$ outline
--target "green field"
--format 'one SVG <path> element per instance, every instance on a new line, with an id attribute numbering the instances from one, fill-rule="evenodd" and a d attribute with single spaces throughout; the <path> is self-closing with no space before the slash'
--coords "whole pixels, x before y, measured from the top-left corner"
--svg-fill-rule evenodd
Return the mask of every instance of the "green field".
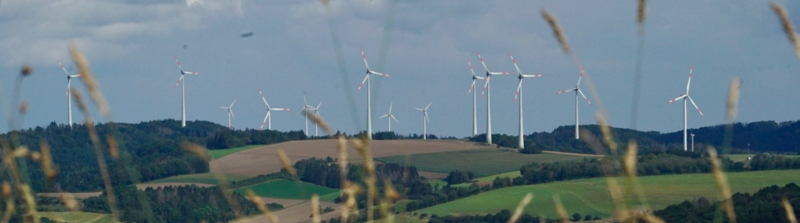
<path id="1" fill-rule="evenodd" d="M 199 174 L 191 174 L 175 176 L 167 178 L 146 182 L 143 183 L 200 183 L 207 184 L 218 185 L 219 183 L 214 173 L 201 173 Z M 247 177 L 240 176 L 227 174 L 223 174 L 227 181 L 237 181 L 247 179 Z"/>
<path id="2" fill-rule="evenodd" d="M 84 212 L 40 212 L 41 217 L 45 217 L 51 220 L 59 222 L 71 222 L 94 223 L 117 223 L 111 215 L 105 214 L 94 213 Z"/>
<path id="3" fill-rule="evenodd" d="M 494 190 L 416 211 L 422 213 L 445 215 L 456 213 L 496 213 L 503 209 L 514 210 L 521 199 L 528 193 L 534 193 L 534 198 L 524 211 L 535 216 L 543 215 L 549 218 L 556 218 L 556 214 L 553 201 L 553 196 L 558 194 L 569 214 L 575 213 L 595 215 L 606 217 L 612 215 L 614 206 L 608 192 L 607 181 L 604 177 L 578 180 L 532 185 L 512 187 Z M 671 204 L 679 203 L 685 200 L 692 200 L 702 196 L 715 200 L 719 199 L 719 194 L 712 174 L 685 174 L 642 177 L 639 178 L 649 204 L 652 209 L 661 209 Z M 732 192 L 754 192 L 766 186 L 775 185 L 781 186 L 793 182 L 800 182 L 800 170 L 777 170 L 773 171 L 758 171 L 727 174 Z M 624 187 L 626 180 L 622 177 L 619 182 Z M 636 199 L 630 199 L 634 204 Z"/>
<path id="4" fill-rule="evenodd" d="M 471 171 L 475 173 L 476 177 L 481 177 L 518 170 L 524 165 L 533 162 L 554 162 L 574 160 L 585 158 L 577 156 L 545 153 L 539 154 L 523 154 L 519 153 L 515 150 L 503 149 L 479 149 L 477 150 L 469 150 L 449 152 L 419 154 L 383 157 L 374 158 L 382 162 L 413 165 L 421 171 L 442 172 L 446 173 L 454 170 Z"/>
<path id="5" fill-rule="evenodd" d="M 259 147 L 264 146 L 265 145 L 248 145 L 246 146 L 226 149 L 214 150 L 209 150 L 208 152 L 210 156 L 214 159 L 218 159 L 224 156 L 234 153 Z"/>
<path id="6" fill-rule="evenodd" d="M 318 194 L 321 201 L 333 202 L 333 201 L 339 194 L 339 190 L 298 181 L 282 180 L 273 180 L 267 182 L 237 189 L 235 191 L 241 194 L 246 194 L 246 190 L 249 189 L 253 190 L 258 196 L 265 197 L 288 199 L 310 199 L 313 194 Z"/>

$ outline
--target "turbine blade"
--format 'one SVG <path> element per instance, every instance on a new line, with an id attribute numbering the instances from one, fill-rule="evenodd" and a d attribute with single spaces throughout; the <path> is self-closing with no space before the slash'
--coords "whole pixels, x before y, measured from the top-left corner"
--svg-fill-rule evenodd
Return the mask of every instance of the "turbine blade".
<path id="1" fill-rule="evenodd" d="M 489 71 L 484 61 L 479 53 L 480 52 L 476 52 L 480 60 L 480 61 L 485 69 L 485 70 L 488 74 Z"/>
<path id="2" fill-rule="evenodd" d="M 80 74 L 77 74 L 73 75 L 69 75 L 70 78 L 75 78 L 80 77 Z"/>
<path id="3" fill-rule="evenodd" d="M 489 74 L 494 75 L 508 75 L 512 73 L 510 72 L 489 72 Z"/>
<path id="4" fill-rule="evenodd" d="M 177 88 L 179 84 L 180 84 L 184 77 L 184 75 L 181 75 L 181 76 L 178 80 L 175 86 L 175 88 Z"/>
<path id="5" fill-rule="evenodd" d="M 429 120 L 428 113 L 426 112 L 424 112 L 424 116 L 427 122 L 431 122 Z"/>
<path id="6" fill-rule="evenodd" d="M 585 68 L 584 66 L 581 70 L 581 71 L 578 82 L 577 82 L 576 87 L 576 89 L 578 85 L 579 86 L 583 76 L 584 74 Z"/>
<path id="7" fill-rule="evenodd" d="M 477 76 L 474 71 L 470 61 L 469 62 L 469 58 L 467 61 L 471 72 L 473 76 L 473 77 L 477 77 Z"/>
<path id="8" fill-rule="evenodd" d="M 364 52 L 362 48 L 360 48 L 362 56 L 363 61 L 364 59 L 365 66 L 368 72 L 370 70 L 368 65 L 367 60 L 365 56 Z"/>
<path id="9" fill-rule="evenodd" d="M 201 74 L 198 72 L 184 71 L 182 71 L 186 74 L 199 75 Z"/>
<path id="10" fill-rule="evenodd" d="M 682 95 L 678 97 L 667 102 L 667 103 L 671 103 L 684 98 L 688 95 Z"/>
<path id="11" fill-rule="evenodd" d="M 576 88 L 571 88 L 569 89 L 568 89 L 557 92 L 557 94 L 560 94 L 568 92 L 575 91 L 578 89 Z"/>
<path id="12" fill-rule="evenodd" d="M 514 96 L 514 101 L 516 101 L 519 95 L 523 81 L 523 79 L 520 79 L 519 81 L 518 88 L 516 89 L 515 98 Z"/>
<path id="13" fill-rule="evenodd" d="M 389 114 L 386 114 L 379 117 L 380 118 L 384 118 L 389 116 Z"/>
<path id="14" fill-rule="evenodd" d="M 476 83 L 476 79 L 475 81 L 474 79 L 467 93 L 469 93 L 467 94 L 471 93 Z"/>
<path id="15" fill-rule="evenodd" d="M 520 74 L 522 73 L 519 68 L 515 61 L 515 60 L 512 55 L 513 54 L 509 53 L 510 59 L 511 57 L 512 62 L 516 69 L 519 75 Z"/>
<path id="16" fill-rule="evenodd" d="M 270 111 L 268 110 L 264 119 L 262 122 L 260 129 L 264 130 L 263 129 L 263 128 L 266 122 L 270 115 Z"/>
<path id="17" fill-rule="evenodd" d="M 369 72 L 372 74 L 379 75 L 387 77 L 391 77 L 391 75 L 383 73 L 372 71 Z"/>
<path id="18" fill-rule="evenodd" d="M 364 79 L 361 83 L 357 90 L 357 91 L 361 91 L 360 90 L 363 86 L 365 82 L 366 82 L 369 77 L 369 74 L 367 74 Z"/>
<path id="19" fill-rule="evenodd" d="M 394 102 L 390 103 L 389 114 L 391 114 L 393 103 Z"/>
<path id="20" fill-rule="evenodd" d="M 544 77 L 544 75 L 538 74 L 520 74 L 524 77 L 522 78 L 533 78 Z"/>
<path id="21" fill-rule="evenodd" d="M 229 108 L 228 110 L 232 117 L 235 119 L 235 116 L 232 109 Z"/>
<path id="22" fill-rule="evenodd" d="M 486 91 L 490 81 L 490 77 L 487 77 L 485 84 L 483 88 L 483 90 L 481 94 L 482 97 Z"/>
<path id="23" fill-rule="evenodd" d="M 429 103 L 425 108 L 426 112 L 432 103 L 432 101 L 430 102 Z"/>
<path id="24" fill-rule="evenodd" d="M 686 95 L 689 95 L 689 92 L 690 86 L 692 75 L 693 66 L 690 66 L 690 71 L 689 78 L 687 82 L 686 93 Z"/>
<path id="25" fill-rule="evenodd" d="M 396 123 L 400 123 L 399 122 L 395 117 L 395 116 L 392 115 L 388 116 L 393 119 Z"/>
<path id="26" fill-rule="evenodd" d="M 291 111 L 291 108 L 270 108 L 272 109 L 268 109 L 271 111 Z"/>
<path id="27" fill-rule="evenodd" d="M 176 62 L 176 63 L 180 70 L 183 75 L 184 72 L 178 59 L 177 56 L 174 56 L 174 58 Z"/>
<path id="28" fill-rule="evenodd" d="M 60 61 L 61 60 L 57 60 L 58 63 L 63 71 L 64 71 L 67 76 L 71 76 L 66 70 L 63 65 Z"/>
<path id="29" fill-rule="evenodd" d="M 701 115 L 703 118 L 704 116 L 704 115 L 701 110 L 700 108 L 699 110 L 699 108 L 691 98 L 692 97 L 688 96 L 687 97 L 692 104 L 697 110 Z"/>
<path id="30" fill-rule="evenodd" d="M 320 102 L 316 108 L 314 109 L 318 111 L 322 103 L 322 101 L 320 101 Z"/>
<path id="31" fill-rule="evenodd" d="M 234 104 L 236 101 L 236 99 L 234 99 L 234 100 L 229 107 L 230 108 L 232 108 Z"/>
<path id="32" fill-rule="evenodd" d="M 303 95 L 304 104 L 307 109 L 308 106 L 307 101 L 305 95 Z"/>
<path id="33" fill-rule="evenodd" d="M 421 111 L 425 111 L 423 109 L 419 108 L 415 108 L 415 109 Z"/>
<path id="34" fill-rule="evenodd" d="M 268 110 L 272 109 L 271 108 L 269 104 L 267 102 L 263 94 L 259 88 L 258 91 L 260 95 L 262 100 L 265 104 L 266 105 Z"/>
<path id="35" fill-rule="evenodd" d="M 222 109 L 226 109 L 227 111 L 228 107 L 219 107 Z"/>
<path id="36" fill-rule="evenodd" d="M 592 104 L 580 89 L 577 89 L 578 93 L 580 93 L 580 94 L 590 106 L 594 106 Z"/>

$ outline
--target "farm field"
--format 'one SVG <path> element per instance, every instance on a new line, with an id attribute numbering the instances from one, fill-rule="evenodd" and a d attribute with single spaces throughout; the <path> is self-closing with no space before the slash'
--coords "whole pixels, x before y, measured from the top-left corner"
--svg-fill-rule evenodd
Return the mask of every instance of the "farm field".
<path id="1" fill-rule="evenodd" d="M 293 141 L 258 147 L 230 154 L 210 162 L 210 172 L 230 174 L 250 177 L 277 172 L 283 167 L 277 156 L 277 150 L 283 150 L 292 162 L 313 157 L 320 158 L 337 157 L 338 152 L 336 140 L 326 139 L 324 140 L 311 140 Z M 426 153 L 447 152 L 454 151 L 484 149 L 493 148 L 469 142 L 457 140 L 432 140 L 428 141 L 416 140 L 377 140 L 370 143 L 372 157 L 396 156 Z M 357 162 L 362 159 L 353 148 L 348 150 L 350 161 Z"/>
<path id="2" fill-rule="evenodd" d="M 481 149 L 434 153 L 397 156 L 381 157 L 375 159 L 387 163 L 407 164 L 415 166 L 421 171 L 442 172 L 446 173 L 454 170 L 469 171 L 474 172 L 476 177 L 483 177 L 517 170 L 525 164 L 533 162 L 557 162 L 574 160 L 586 158 L 587 156 L 583 154 L 578 155 L 568 154 L 543 153 L 539 154 L 522 154 L 514 150 L 493 148 L 495 149 Z"/>
<path id="3" fill-rule="evenodd" d="M 214 159 L 218 159 L 224 156 L 234 153 L 247 150 L 264 146 L 265 145 L 248 145 L 240 147 L 225 149 L 213 150 L 209 150 L 208 152 L 210 156 Z"/>
<path id="4" fill-rule="evenodd" d="M 105 214 L 94 213 L 84 212 L 40 212 L 41 217 L 45 217 L 55 221 L 62 222 L 71 222 L 94 223 L 118 223 L 118 221 L 115 221 L 111 215 Z"/>
<path id="5" fill-rule="evenodd" d="M 415 211 L 420 213 L 443 215 L 462 213 L 496 213 L 503 209 L 514 210 L 521 199 L 528 193 L 534 193 L 534 198 L 524 211 L 534 216 L 543 215 L 552 219 L 557 215 L 553 201 L 553 196 L 558 195 L 563 203 L 565 208 L 569 214 L 576 213 L 608 217 L 613 213 L 613 204 L 608 192 L 607 182 L 605 178 L 591 178 L 578 180 L 512 187 L 495 190 Z M 651 209 L 661 209 L 669 205 L 674 204 L 704 196 L 714 199 L 718 199 L 718 192 L 712 174 L 686 174 L 684 175 L 671 175 L 640 177 L 639 179 Z M 781 186 L 793 182 L 800 182 L 800 170 L 775 170 L 773 171 L 761 171 L 734 173 L 727 173 L 732 192 L 745 192 L 752 193 L 766 186 L 775 185 Z M 627 179 L 619 178 L 619 183 L 624 187 Z M 628 203 L 637 203 L 637 199 L 629 198 Z"/>
<path id="6" fill-rule="evenodd" d="M 196 183 L 203 184 L 218 185 L 219 183 L 214 173 L 200 173 L 198 174 L 191 174 L 175 176 L 167 178 L 146 182 L 140 184 L 140 185 L 166 183 Z M 247 177 L 240 176 L 228 174 L 225 174 L 224 177 L 229 181 L 237 181 L 247 179 Z"/>
<path id="7" fill-rule="evenodd" d="M 310 199 L 313 194 L 318 194 L 320 197 L 320 201 L 332 202 L 339 194 L 339 190 L 320 186 L 298 181 L 282 180 L 273 180 L 270 181 L 242 188 L 235 189 L 235 191 L 241 194 L 246 194 L 246 190 L 249 189 L 253 190 L 258 196 L 262 197 L 286 199 Z"/>

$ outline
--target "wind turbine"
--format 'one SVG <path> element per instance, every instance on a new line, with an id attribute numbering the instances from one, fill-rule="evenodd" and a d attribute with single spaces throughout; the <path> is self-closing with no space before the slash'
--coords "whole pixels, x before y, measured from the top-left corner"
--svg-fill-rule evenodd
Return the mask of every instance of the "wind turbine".
<path id="1" fill-rule="evenodd" d="M 471 85 L 468 91 L 468 93 L 472 92 L 473 100 L 473 125 L 472 129 L 473 133 L 473 136 L 476 136 L 478 134 L 477 129 L 477 122 L 476 101 L 476 91 L 474 91 L 475 84 L 478 79 L 483 80 L 487 79 L 485 77 L 481 77 L 476 75 L 471 64 L 469 60 L 467 60 L 470 70 L 472 74 L 472 78 L 473 80 Z"/>
<path id="2" fill-rule="evenodd" d="M 275 110 L 276 111 L 289 111 L 292 109 L 290 108 L 271 108 L 269 104 L 267 102 L 263 94 L 259 89 L 258 91 L 261 97 L 267 108 L 267 112 L 265 117 L 260 128 L 263 130 L 264 125 L 268 122 L 268 129 L 271 130 L 271 111 Z"/>
<path id="3" fill-rule="evenodd" d="M 390 103 L 389 113 L 385 114 L 385 115 L 378 117 L 381 118 L 389 117 L 388 122 L 388 124 L 389 130 L 387 131 L 391 132 L 391 121 L 393 120 L 398 123 L 400 122 L 394 117 L 391 112 L 393 103 Z"/>
<path id="4" fill-rule="evenodd" d="M 582 92 L 579 88 L 582 77 L 584 72 L 584 68 L 582 68 L 579 79 L 575 87 L 573 88 L 557 92 L 557 94 L 560 94 L 568 92 L 575 92 L 575 139 L 579 139 L 579 127 L 578 102 L 578 94 L 580 94 L 590 106 L 592 106 L 591 102 L 588 99 Z"/>
<path id="5" fill-rule="evenodd" d="M 686 93 L 678 97 L 667 102 L 668 104 L 679 100 L 683 100 L 683 114 L 684 120 L 683 137 L 684 151 L 687 151 L 687 112 L 686 108 L 687 108 L 686 100 L 688 99 L 697 110 L 703 118 L 705 116 L 696 104 L 691 98 L 689 95 L 689 92 L 692 74 L 693 66 L 691 66 L 690 69 L 689 79 L 688 80 L 686 89 Z"/>
<path id="6" fill-rule="evenodd" d="M 367 132 L 366 132 L 368 139 L 372 139 L 372 127 L 371 104 L 371 93 L 370 78 L 370 74 L 380 75 L 386 77 L 391 77 L 390 75 L 370 70 L 363 49 L 359 49 L 361 50 L 362 58 L 364 61 L 366 69 L 366 75 L 364 79 L 361 83 L 357 91 L 360 91 L 366 81 L 367 85 L 367 95 L 368 95 L 367 99 L 368 103 L 367 108 L 368 106 L 367 113 Z"/>
<path id="7" fill-rule="evenodd" d="M 416 109 L 423 112 L 423 140 L 426 140 L 427 134 L 427 130 L 426 123 L 429 122 L 428 114 L 427 112 L 432 102 L 431 102 L 424 108 L 426 109 L 414 108 Z"/>
<path id="8" fill-rule="evenodd" d="M 524 138 L 523 140 L 524 135 L 523 114 L 523 103 L 521 91 L 522 91 L 522 85 L 524 78 L 533 78 L 544 77 L 544 75 L 538 74 L 524 74 L 521 72 L 512 55 L 509 53 L 510 58 L 516 69 L 518 73 L 519 84 L 515 95 L 515 101 L 519 96 L 519 135 L 518 146 L 520 149 L 524 148 Z"/>
<path id="9" fill-rule="evenodd" d="M 180 83 L 182 88 L 182 120 L 181 124 L 183 128 L 184 127 L 186 126 L 185 105 L 185 81 L 182 85 L 182 81 L 184 81 L 185 74 L 199 75 L 201 73 L 195 72 L 185 71 L 183 70 L 177 57 L 175 55 L 174 59 L 175 58 L 176 63 L 180 70 L 181 76 L 175 86 L 176 89 Z"/>
<path id="10" fill-rule="evenodd" d="M 476 52 L 486 72 L 486 82 L 483 89 L 482 94 L 486 93 L 487 97 L 487 129 L 486 138 L 488 144 L 492 144 L 491 118 L 491 100 L 490 87 L 491 75 L 506 75 L 511 73 L 509 72 L 490 72 L 480 54 Z"/>
<path id="11" fill-rule="evenodd" d="M 231 122 L 231 117 L 235 118 L 234 114 L 232 110 L 232 108 L 236 100 L 235 98 L 234 101 L 227 107 L 219 107 L 222 109 L 226 109 L 228 113 L 228 125 L 229 129 L 232 129 Z"/>
<path id="12" fill-rule="evenodd" d="M 66 93 L 66 97 L 68 98 L 68 119 L 69 127 L 72 128 L 73 120 L 72 122 L 71 102 L 71 95 L 70 91 L 71 81 L 72 78 L 76 78 L 80 76 L 79 74 L 71 75 L 67 72 L 63 65 L 63 64 L 60 63 L 60 60 L 57 60 L 57 61 L 66 75 L 68 82 Z"/>
<path id="13" fill-rule="evenodd" d="M 312 106 L 308 105 L 306 99 L 305 95 L 303 96 L 304 102 L 304 106 L 300 111 L 300 113 L 306 112 L 306 111 L 310 113 L 315 113 L 319 118 L 319 113 L 318 108 L 320 107 L 322 102 L 319 103 L 317 107 Z M 305 121 L 305 132 L 307 136 L 311 136 L 310 135 L 308 132 L 308 118 L 306 118 Z M 317 136 L 316 133 L 316 129 L 315 132 L 315 136 Z M 319 127 L 315 127 L 315 129 L 317 128 Z"/>

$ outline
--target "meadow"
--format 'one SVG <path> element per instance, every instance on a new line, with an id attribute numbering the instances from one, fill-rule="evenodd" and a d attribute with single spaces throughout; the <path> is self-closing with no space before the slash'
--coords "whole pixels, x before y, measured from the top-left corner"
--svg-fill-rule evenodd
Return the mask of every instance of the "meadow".
<path id="1" fill-rule="evenodd" d="M 40 212 L 39 214 L 43 217 L 49 218 L 51 220 L 59 222 L 71 222 L 94 223 L 118 223 L 120 222 L 115 220 L 112 216 L 108 214 L 93 213 L 87 212 L 73 212 L 69 211 L 67 212 Z"/>
<path id="2" fill-rule="evenodd" d="M 143 184 L 162 183 L 199 183 L 204 184 L 219 185 L 217 178 L 214 173 L 201 173 L 197 174 L 191 174 L 175 176 L 157 180 L 146 182 Z M 236 175 L 227 174 L 223 174 L 225 178 L 229 181 L 237 181 L 246 179 L 248 178 Z"/>
<path id="3" fill-rule="evenodd" d="M 214 159 L 218 159 L 227 155 L 242 151 L 260 147 L 265 145 L 247 145 L 245 146 L 226 149 L 210 150 L 208 151 L 210 156 Z"/>
<path id="4" fill-rule="evenodd" d="M 393 163 L 411 165 L 416 167 L 420 171 L 441 172 L 445 173 L 456 170 L 467 171 L 472 171 L 476 177 L 483 177 L 518 170 L 524 165 L 533 162 L 560 162 L 581 159 L 586 157 L 568 154 L 540 153 L 542 154 L 520 154 L 517 150 L 503 149 L 479 149 L 477 150 L 469 150 L 421 154 L 401 155 L 375 158 L 376 160 L 387 163 Z"/>
<path id="5" fill-rule="evenodd" d="M 525 212 L 535 216 L 558 217 L 552 197 L 558 194 L 568 213 L 579 213 L 584 216 L 588 214 L 593 216 L 610 217 L 615 209 L 610 196 L 606 178 L 593 178 L 542 184 L 511 187 L 494 190 L 416 211 L 414 212 L 440 215 L 457 214 L 479 214 L 496 213 L 504 209 L 514 210 L 521 199 L 528 193 L 533 193 L 534 197 L 530 204 L 525 208 Z M 639 177 L 640 184 L 646 195 L 646 199 L 650 209 L 656 210 L 688 200 L 694 200 L 704 195 L 711 200 L 720 200 L 718 191 L 712 174 L 683 174 L 681 175 L 670 175 Z M 772 185 L 782 186 L 786 184 L 800 180 L 800 170 L 775 170 L 732 173 L 727 173 L 728 178 L 732 192 L 752 193 L 764 187 Z M 633 204 L 630 208 L 643 205 L 633 196 L 627 196 L 629 204 Z M 624 190 L 627 181 L 624 177 L 618 179 Z"/>
<path id="6" fill-rule="evenodd" d="M 273 180 L 264 183 L 253 185 L 247 187 L 235 189 L 236 192 L 244 195 L 248 189 L 253 190 L 259 197 L 263 197 L 287 199 L 310 199 L 313 194 L 318 194 L 320 197 L 320 201 L 331 202 L 337 197 L 339 196 L 339 190 L 320 186 L 298 181 L 284 180 Z"/>

